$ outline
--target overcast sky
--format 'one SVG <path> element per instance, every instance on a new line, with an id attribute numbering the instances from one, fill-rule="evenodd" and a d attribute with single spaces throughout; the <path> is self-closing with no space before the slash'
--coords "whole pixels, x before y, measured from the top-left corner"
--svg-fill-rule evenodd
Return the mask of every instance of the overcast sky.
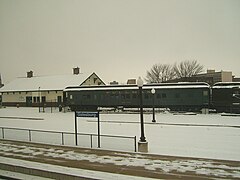
<path id="1" fill-rule="evenodd" d="M 45 75 L 72 74 L 72 67 L 80 67 L 83 73 L 90 73 L 95 72 L 107 83 L 114 80 L 125 83 L 130 78 L 145 77 L 148 70 L 156 63 L 166 63 L 171 64 L 186 60 L 196 60 L 207 69 L 232 71 L 234 75 L 240 77 L 240 0 L 0 0 L 0 71 L 3 82 L 7 83 L 17 77 L 25 76 L 27 71 L 33 70 L 35 76 Z"/>

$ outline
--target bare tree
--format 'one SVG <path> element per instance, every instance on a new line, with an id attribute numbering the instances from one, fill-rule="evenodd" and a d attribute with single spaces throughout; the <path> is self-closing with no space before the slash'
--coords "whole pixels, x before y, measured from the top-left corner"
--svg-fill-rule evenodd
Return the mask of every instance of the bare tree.
<path id="1" fill-rule="evenodd" d="M 172 66 L 168 64 L 154 64 L 149 72 L 148 70 L 147 73 L 145 80 L 149 83 L 157 83 L 164 82 L 173 78 L 174 76 L 173 69 L 172 71 Z"/>
<path id="2" fill-rule="evenodd" d="M 191 60 L 193 61 L 187 60 L 185 61 L 183 61 L 178 64 L 176 62 L 173 67 L 173 70 L 175 74 L 176 78 L 189 77 L 191 77 L 192 76 L 200 73 L 204 71 L 203 70 L 204 66 L 199 64 L 196 60 Z"/>

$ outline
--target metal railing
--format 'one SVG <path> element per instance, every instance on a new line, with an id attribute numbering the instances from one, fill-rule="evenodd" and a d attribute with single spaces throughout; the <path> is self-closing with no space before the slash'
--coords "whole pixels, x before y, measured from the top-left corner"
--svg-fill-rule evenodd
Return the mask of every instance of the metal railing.
<path id="1" fill-rule="evenodd" d="M 0 127 L 0 139 L 13 140 L 30 142 L 41 143 L 70 146 L 76 146 L 75 143 L 75 133 L 68 132 L 50 131 L 40 130 L 28 129 L 14 128 L 4 127 Z M 101 144 L 100 148 L 110 150 L 132 151 L 137 152 L 137 147 L 136 136 L 131 137 L 129 136 L 104 135 L 100 135 L 101 140 Z M 78 133 L 78 146 L 80 147 L 93 148 L 98 148 L 98 134 Z"/>

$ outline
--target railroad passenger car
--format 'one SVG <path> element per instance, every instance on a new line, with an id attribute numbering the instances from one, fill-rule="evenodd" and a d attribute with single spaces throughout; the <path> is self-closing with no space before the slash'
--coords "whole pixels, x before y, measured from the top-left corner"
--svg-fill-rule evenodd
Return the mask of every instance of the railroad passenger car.
<path id="1" fill-rule="evenodd" d="M 237 113 L 240 113 L 240 82 L 228 82 L 230 83 L 220 82 L 222 83 L 217 83 L 213 85 L 212 90 L 212 105 L 217 111 L 218 112 Z"/>
<path id="2" fill-rule="evenodd" d="M 198 111 L 204 108 L 209 108 L 210 88 L 207 83 L 163 83 L 161 84 L 148 84 L 143 86 L 143 108 L 150 108 L 154 105 L 155 107 L 162 108 L 168 108 L 172 110 L 193 111 Z M 115 108 L 119 107 L 128 108 L 139 108 L 139 90 L 137 85 L 119 85 L 117 86 L 86 86 L 68 87 L 64 90 L 66 95 L 66 104 L 73 110 L 95 110 L 99 107 L 110 107 Z M 155 89 L 155 94 L 150 93 L 152 89 Z"/>

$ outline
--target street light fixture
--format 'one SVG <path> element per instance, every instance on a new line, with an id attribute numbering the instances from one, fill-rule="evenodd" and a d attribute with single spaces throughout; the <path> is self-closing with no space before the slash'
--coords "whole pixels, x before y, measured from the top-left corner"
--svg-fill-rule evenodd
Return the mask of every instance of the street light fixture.
<path id="1" fill-rule="evenodd" d="M 142 93 L 143 81 L 140 76 L 137 81 L 137 85 L 139 89 L 139 97 L 140 113 L 140 118 L 141 128 L 141 132 L 140 141 L 138 143 L 138 148 L 140 152 L 148 152 L 148 144 L 145 137 L 144 132 L 144 127 L 143 112 L 143 102 Z"/>
<path id="2" fill-rule="evenodd" d="M 153 110 L 152 109 L 153 113 L 153 117 L 152 122 L 156 123 L 154 122 L 156 122 L 155 117 L 155 101 L 154 103 L 155 97 L 155 90 L 154 87 L 151 91 L 151 92 L 153 96 L 152 95 L 153 101 L 153 102 L 152 106 L 153 104 L 152 108 Z"/>

